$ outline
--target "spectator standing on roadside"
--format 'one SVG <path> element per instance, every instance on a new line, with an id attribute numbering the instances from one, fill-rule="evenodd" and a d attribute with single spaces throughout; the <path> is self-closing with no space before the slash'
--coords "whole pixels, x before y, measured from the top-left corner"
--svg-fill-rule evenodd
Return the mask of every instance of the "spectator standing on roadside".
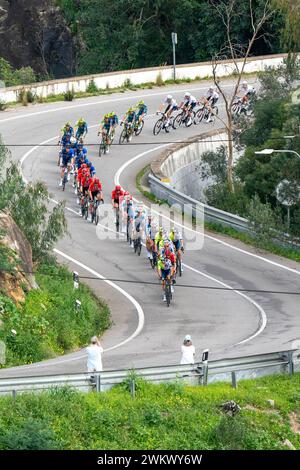
<path id="1" fill-rule="evenodd" d="M 93 336 L 91 339 L 91 345 L 86 348 L 87 356 L 88 354 L 87 362 L 87 366 L 88 372 L 92 372 L 101 371 L 103 370 L 102 363 L 102 357 L 103 349 L 97 336 Z"/>
<path id="2" fill-rule="evenodd" d="M 192 343 L 192 339 L 190 335 L 186 335 L 184 339 L 183 344 L 181 348 L 182 355 L 180 364 L 194 364 L 195 360 L 195 348 L 193 344 Z"/>

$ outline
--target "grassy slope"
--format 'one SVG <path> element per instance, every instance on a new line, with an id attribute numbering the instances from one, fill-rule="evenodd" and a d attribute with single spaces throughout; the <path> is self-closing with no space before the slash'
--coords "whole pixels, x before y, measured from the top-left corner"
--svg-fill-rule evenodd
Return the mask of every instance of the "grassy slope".
<path id="1" fill-rule="evenodd" d="M 0 339 L 6 343 L 6 366 L 19 365 L 38 361 L 49 358 L 75 350 L 88 343 L 91 336 L 95 334 L 100 335 L 109 325 L 109 309 L 102 301 L 98 299 L 86 285 L 80 284 L 79 290 L 74 290 L 72 276 L 70 272 L 64 267 L 53 264 L 42 263 L 39 267 L 36 279 L 40 289 L 30 291 L 26 296 L 25 303 L 17 307 L 8 299 L 0 296 L 1 304 L 5 313 L 1 317 L 3 324 L 0 330 Z M 77 313 L 75 306 L 75 299 L 81 300 L 81 309 Z M 12 328 L 18 332 L 15 336 L 11 333 Z"/>
<path id="2" fill-rule="evenodd" d="M 217 384 L 206 387 L 185 387 L 177 383 L 173 384 L 153 385 L 138 381 L 135 399 L 131 398 L 127 385 L 123 384 L 106 393 L 81 394 L 68 389 L 63 389 L 36 395 L 19 395 L 14 402 L 11 397 L 0 397 L 0 449 L 16 445 L 16 437 L 20 447 L 24 446 L 24 430 L 33 423 L 52 435 L 52 444 L 53 448 L 72 449 L 285 449 L 284 440 L 288 439 L 296 448 L 300 450 L 300 436 L 291 424 L 291 418 L 299 425 L 300 409 L 300 373 L 293 376 L 276 376 L 240 382 L 237 390 L 233 389 L 227 384 Z M 242 408 L 240 414 L 233 419 L 224 416 L 220 409 L 220 404 L 231 399 L 235 400 Z M 268 403 L 268 398 L 276 401 L 273 409 Z"/>

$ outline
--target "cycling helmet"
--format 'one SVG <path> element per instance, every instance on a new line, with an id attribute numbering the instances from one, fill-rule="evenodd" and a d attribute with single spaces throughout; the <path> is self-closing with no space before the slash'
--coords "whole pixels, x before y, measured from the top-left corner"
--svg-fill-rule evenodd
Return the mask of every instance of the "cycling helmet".
<path id="1" fill-rule="evenodd" d="M 170 103 L 172 100 L 172 95 L 167 95 L 166 101 Z"/>
<path id="2" fill-rule="evenodd" d="M 124 196 L 129 196 L 130 195 L 129 191 L 125 191 L 124 194 Z"/>
<path id="3" fill-rule="evenodd" d="M 184 96 L 188 98 L 190 98 L 191 94 L 190 92 L 185 92 Z"/>
<path id="4" fill-rule="evenodd" d="M 92 164 L 89 160 L 86 164 L 89 169 L 92 165 Z"/>
<path id="5" fill-rule="evenodd" d="M 141 99 L 138 103 L 138 106 L 141 106 L 145 104 L 146 103 L 142 100 Z"/>
<path id="6" fill-rule="evenodd" d="M 81 165 L 82 170 L 83 169 L 87 168 L 87 164 L 85 163 Z"/>
<path id="7" fill-rule="evenodd" d="M 66 149 L 70 149 L 71 148 L 71 144 L 69 143 L 66 144 Z"/>
<path id="8" fill-rule="evenodd" d="M 83 148 L 83 143 L 79 142 L 78 144 L 78 148 L 81 149 Z"/>
<path id="9" fill-rule="evenodd" d="M 82 117 L 78 120 L 78 124 L 84 124 L 85 122 L 85 121 Z"/>
<path id="10" fill-rule="evenodd" d="M 209 89 L 209 91 L 213 91 L 216 89 L 212 86 L 210 86 Z"/>
<path id="11" fill-rule="evenodd" d="M 115 190 L 120 191 L 121 191 L 121 186 L 120 185 L 116 185 L 115 188 Z"/>
<path id="12" fill-rule="evenodd" d="M 162 233 L 163 231 L 163 227 L 159 227 L 159 232 Z"/>
<path id="13" fill-rule="evenodd" d="M 65 125 L 65 127 L 71 127 L 70 121 L 69 123 L 68 121 Z"/>
<path id="14" fill-rule="evenodd" d="M 95 183 L 100 184 L 100 182 L 99 178 L 96 178 L 95 176 L 94 181 Z"/>
<path id="15" fill-rule="evenodd" d="M 134 110 L 133 106 L 132 108 L 131 106 L 128 110 L 128 112 L 133 112 Z"/>
<path id="16" fill-rule="evenodd" d="M 247 81 L 243 81 L 242 84 L 243 87 L 248 85 L 248 82 Z"/>

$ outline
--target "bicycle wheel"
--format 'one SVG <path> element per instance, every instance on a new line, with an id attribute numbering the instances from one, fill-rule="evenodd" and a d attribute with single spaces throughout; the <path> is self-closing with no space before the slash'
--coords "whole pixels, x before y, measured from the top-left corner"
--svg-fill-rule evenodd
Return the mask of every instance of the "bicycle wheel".
<path id="1" fill-rule="evenodd" d="M 185 119 L 185 125 L 186 127 L 190 127 L 193 124 L 195 116 L 195 112 L 193 110 L 191 113 L 191 116 L 187 116 Z"/>
<path id="2" fill-rule="evenodd" d="M 122 143 L 127 142 L 127 133 L 126 129 L 123 129 L 120 136 L 119 140 L 119 144 L 124 144 Z"/>
<path id="3" fill-rule="evenodd" d="M 139 124 L 137 128 L 135 130 L 135 134 L 136 136 L 140 135 L 143 129 L 144 125 L 144 120 L 142 120 Z"/>
<path id="4" fill-rule="evenodd" d="M 99 208 L 100 207 L 96 206 L 95 213 L 94 222 L 95 220 L 95 225 L 97 226 L 99 222 Z"/>
<path id="5" fill-rule="evenodd" d="M 162 118 L 158 120 L 155 124 L 153 129 L 153 133 L 154 135 L 158 135 L 163 127 L 163 120 Z"/>
<path id="6" fill-rule="evenodd" d="M 119 231 L 120 224 L 119 221 L 119 212 L 117 209 L 116 216 L 116 229 L 118 233 Z"/>
<path id="7" fill-rule="evenodd" d="M 170 306 L 171 298 L 171 290 L 170 281 L 167 281 L 165 287 L 166 303 L 168 308 Z"/>
<path id="8" fill-rule="evenodd" d="M 173 128 L 176 129 L 180 126 L 182 125 L 184 116 L 184 113 L 181 113 L 177 115 L 173 120 Z"/>
<path id="9" fill-rule="evenodd" d="M 203 119 L 205 113 L 205 109 L 204 107 L 200 109 L 196 112 L 194 119 L 194 124 L 196 125 L 200 124 L 200 123 Z"/>
<path id="10" fill-rule="evenodd" d="M 101 156 L 104 152 L 104 144 L 103 140 L 102 140 L 99 146 L 99 157 L 101 157 Z"/>
<path id="11" fill-rule="evenodd" d="M 179 274 L 180 278 L 182 276 L 182 272 L 181 259 L 177 256 L 176 262 L 177 266 L 177 268 L 176 273 Z"/>
<path id="12" fill-rule="evenodd" d="M 137 253 L 139 257 L 141 254 L 142 245 L 141 240 L 142 239 L 138 238 L 138 242 Z"/>
<path id="13" fill-rule="evenodd" d="M 88 207 L 86 204 L 85 208 L 85 212 L 84 217 L 86 221 L 88 218 Z"/>

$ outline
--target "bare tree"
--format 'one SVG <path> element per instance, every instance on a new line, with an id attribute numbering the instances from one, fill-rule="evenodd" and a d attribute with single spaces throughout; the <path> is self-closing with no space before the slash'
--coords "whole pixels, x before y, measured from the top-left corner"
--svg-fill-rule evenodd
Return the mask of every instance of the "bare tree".
<path id="1" fill-rule="evenodd" d="M 234 126 L 232 114 L 232 105 L 237 94 L 247 61 L 250 55 L 254 42 L 267 35 L 262 30 L 264 25 L 275 13 L 274 7 L 272 7 L 272 0 L 265 0 L 261 2 L 261 8 L 257 8 L 254 12 L 252 0 L 243 0 L 248 2 L 248 13 L 251 26 L 251 36 L 246 44 L 236 44 L 234 41 L 233 26 L 246 12 L 241 13 L 240 5 L 240 1 L 234 0 L 210 0 L 224 26 L 225 34 L 225 41 L 221 51 L 212 59 L 213 77 L 214 83 L 224 100 L 225 106 L 226 118 L 223 119 L 217 116 L 225 126 L 228 138 L 228 165 L 227 176 L 229 191 L 234 193 L 233 170 L 233 140 Z M 225 91 L 218 74 L 220 66 L 224 68 L 224 63 L 220 64 L 220 60 L 229 60 L 232 64 L 232 72 L 236 77 L 236 81 L 232 92 Z"/>

